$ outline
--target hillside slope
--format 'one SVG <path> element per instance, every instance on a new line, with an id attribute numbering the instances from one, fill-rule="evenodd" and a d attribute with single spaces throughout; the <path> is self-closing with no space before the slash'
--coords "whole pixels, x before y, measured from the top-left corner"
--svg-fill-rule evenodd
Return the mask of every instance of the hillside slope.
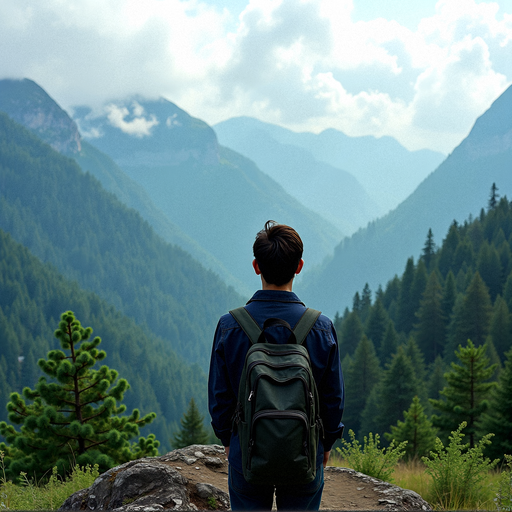
<path id="1" fill-rule="evenodd" d="M 379 284 L 383 285 L 395 275 L 402 273 L 407 257 L 420 255 L 429 227 L 433 231 L 435 239 L 439 244 L 454 219 L 461 222 L 470 214 L 477 215 L 483 205 L 487 203 L 492 183 L 496 183 L 500 194 L 512 197 L 512 87 L 509 87 L 476 122 L 469 135 L 437 169 L 425 179 L 411 195 L 392 212 L 342 241 L 336 248 L 332 259 L 316 271 L 305 275 L 301 288 L 302 296 L 312 304 L 330 314 L 349 306 L 355 292 L 362 289 L 366 281 L 374 291 Z"/>

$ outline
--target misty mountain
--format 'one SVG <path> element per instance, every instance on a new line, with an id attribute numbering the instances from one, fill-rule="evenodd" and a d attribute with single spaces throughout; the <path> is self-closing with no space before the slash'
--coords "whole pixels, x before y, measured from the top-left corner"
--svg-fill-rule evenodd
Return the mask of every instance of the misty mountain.
<path id="1" fill-rule="evenodd" d="M 252 118 L 238 116 L 213 126 L 220 143 L 248 157 L 256 163 L 261 170 L 273 178 L 289 193 L 309 208 L 318 213 L 340 229 L 343 233 L 350 234 L 385 212 L 372 200 L 354 176 L 343 170 L 316 159 L 310 151 L 296 145 L 281 143 L 266 130 L 264 124 Z"/>
<path id="2" fill-rule="evenodd" d="M 380 207 L 380 212 L 385 213 L 394 208 L 411 194 L 424 178 L 435 169 L 446 157 L 440 153 L 428 150 L 409 151 L 391 137 L 376 138 L 372 136 L 350 137 L 335 129 L 328 129 L 318 134 L 307 132 L 297 133 L 279 126 L 262 122 L 252 118 L 242 117 L 230 119 L 215 126 L 221 142 L 235 149 L 244 145 L 246 151 L 252 151 L 249 140 L 252 133 L 256 134 L 258 141 L 261 137 L 260 133 L 264 132 L 277 143 L 298 148 L 303 152 L 308 151 L 313 158 L 337 169 L 342 169 L 354 176 L 371 198 Z M 361 207 L 368 208 L 366 199 Z"/>
<path id="3" fill-rule="evenodd" d="M 111 157 L 121 169 L 146 190 L 154 204 L 184 232 L 199 243 L 225 265 L 235 277 L 243 281 L 248 288 L 257 288 L 260 284 L 251 267 L 252 246 L 256 232 L 263 228 L 265 222 L 270 219 L 293 225 L 299 232 L 305 243 L 306 249 L 304 256 L 309 265 L 320 263 L 331 252 L 342 236 L 337 228 L 292 197 L 275 181 L 259 169 L 250 159 L 219 145 L 213 129 L 202 121 L 192 117 L 177 106 L 164 99 L 148 101 L 138 97 L 129 101 L 107 105 L 103 114 L 98 115 L 83 106 L 74 110 L 74 116 L 84 137 L 94 146 Z"/>
<path id="4" fill-rule="evenodd" d="M 221 262 L 185 233 L 155 206 L 143 188 L 125 174 L 109 156 L 103 153 L 83 139 L 76 124 L 64 110 L 37 84 L 29 79 L 18 80 L 0 79 L 0 111 L 6 112 L 10 117 L 30 130 L 56 150 L 75 159 L 85 172 L 89 172 L 99 180 L 105 189 L 113 193 L 126 205 L 136 209 L 142 216 L 164 240 L 177 245 L 188 252 L 205 267 L 215 271 L 228 284 L 240 290 L 244 289 L 242 282 L 234 277 Z"/>
<path id="5" fill-rule="evenodd" d="M 83 173 L 75 161 L 58 153 L 31 133 L 4 114 L 0 114 L 0 227 L 44 262 L 50 263 L 68 279 L 77 281 L 81 288 L 92 291 L 155 336 L 162 338 L 182 358 L 207 368 L 212 337 L 219 316 L 242 302 L 242 298 L 224 284 L 218 276 L 204 268 L 179 247 L 165 243 L 141 217 L 138 212 L 125 206 L 112 194 L 104 190 L 98 180 L 89 174 Z"/>
<path id="6" fill-rule="evenodd" d="M 509 87 L 475 123 L 469 135 L 446 159 L 436 170 L 425 179 L 411 195 L 393 211 L 351 236 L 344 239 L 336 248 L 332 259 L 322 267 L 306 275 L 299 293 L 311 304 L 331 314 L 350 305 L 355 291 L 361 291 L 367 281 L 374 292 L 394 276 L 403 272 L 406 260 L 409 256 L 419 257 L 430 227 L 439 246 L 451 223 L 455 220 L 462 223 L 470 214 L 476 216 L 483 205 L 487 204 L 492 184 L 496 183 L 500 194 L 512 197 L 512 87 Z"/>

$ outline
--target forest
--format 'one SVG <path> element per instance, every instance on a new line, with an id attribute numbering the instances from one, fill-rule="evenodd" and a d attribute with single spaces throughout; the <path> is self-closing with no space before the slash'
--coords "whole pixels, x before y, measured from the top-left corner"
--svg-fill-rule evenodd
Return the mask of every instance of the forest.
<path id="1" fill-rule="evenodd" d="M 510 432 L 512 428 L 512 316 L 512 204 L 504 197 L 500 199 L 497 187 L 493 183 L 488 204 L 475 219 L 470 218 L 462 224 L 453 222 L 440 246 L 436 246 L 433 233 L 429 230 L 419 259 L 408 258 L 403 274 L 395 277 L 373 294 L 368 285 L 354 295 L 352 308 L 335 317 L 346 387 L 346 406 L 343 423 L 361 439 L 370 432 L 391 440 L 398 436 L 397 424 L 404 427 L 404 411 L 422 416 L 423 433 L 431 440 L 415 455 L 425 455 L 432 446 L 436 435 L 445 440 L 465 420 L 468 424 L 466 431 L 473 443 L 489 432 L 495 434 L 488 451 L 492 456 L 502 458 L 505 453 L 511 453 Z"/>

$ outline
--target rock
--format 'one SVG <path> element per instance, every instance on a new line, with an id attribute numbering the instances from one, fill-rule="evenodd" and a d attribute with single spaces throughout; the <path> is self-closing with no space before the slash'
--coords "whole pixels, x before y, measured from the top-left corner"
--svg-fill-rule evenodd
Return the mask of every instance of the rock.
<path id="1" fill-rule="evenodd" d="M 208 483 L 199 483 L 191 482 L 176 468 L 175 461 L 190 461 L 192 453 L 200 448 L 204 458 L 214 458 L 224 451 L 222 447 L 214 446 L 194 446 L 174 451 L 159 457 L 138 459 L 113 468 L 98 477 L 91 487 L 74 494 L 65 501 L 59 510 L 110 510 L 132 512 L 142 511 L 147 512 L 169 509 L 190 510 L 209 509 L 225 510 L 229 508 L 229 499 L 227 493 Z"/>

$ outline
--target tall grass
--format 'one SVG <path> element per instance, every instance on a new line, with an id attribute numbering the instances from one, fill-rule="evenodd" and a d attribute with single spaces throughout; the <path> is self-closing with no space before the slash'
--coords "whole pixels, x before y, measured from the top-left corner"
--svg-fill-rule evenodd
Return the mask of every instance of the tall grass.
<path id="1" fill-rule="evenodd" d="M 6 479 L 3 462 L 3 453 L 0 451 L 0 510 L 57 510 L 69 496 L 82 489 L 90 487 L 99 474 L 98 466 L 81 468 L 77 465 L 65 480 L 58 476 L 56 466 L 46 482 L 37 482 L 30 480 L 24 472 L 20 476 L 21 483 L 17 485 Z"/>

